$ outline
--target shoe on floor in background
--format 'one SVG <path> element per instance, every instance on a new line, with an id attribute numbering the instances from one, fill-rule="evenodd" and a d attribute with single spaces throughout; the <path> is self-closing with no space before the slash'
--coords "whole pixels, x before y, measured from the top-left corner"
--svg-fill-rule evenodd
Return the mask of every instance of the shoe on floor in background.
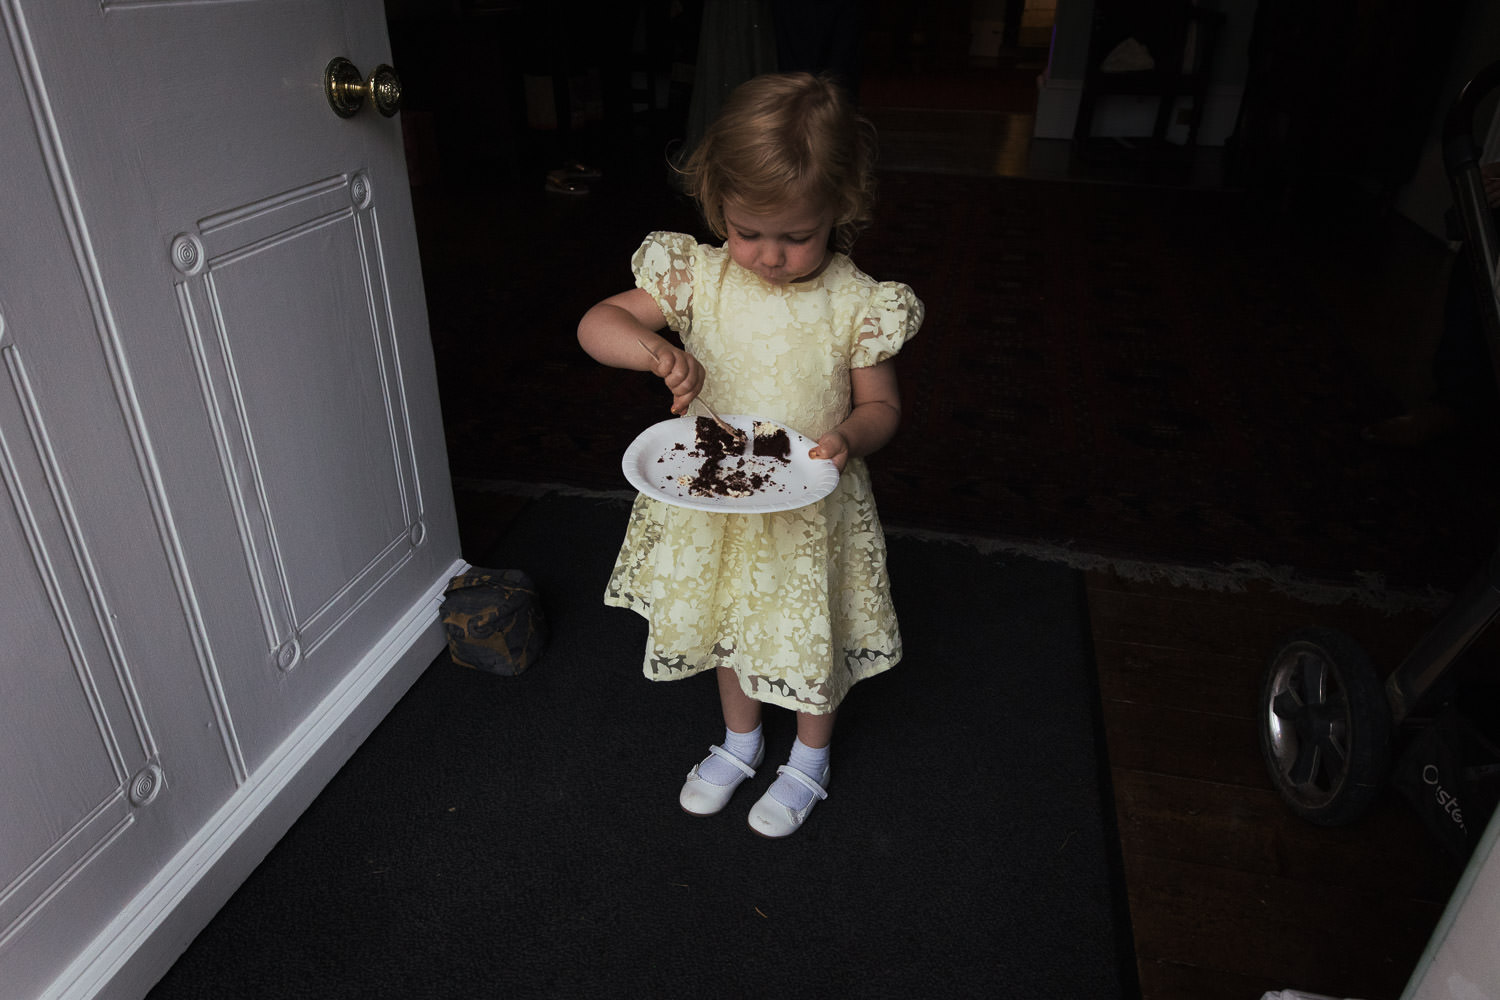
<path id="1" fill-rule="evenodd" d="M 1375 444 L 1400 448 L 1418 448 L 1426 446 L 1456 431 L 1462 422 L 1457 410 L 1441 403 L 1429 402 L 1421 405 L 1407 413 L 1369 425 L 1362 430 L 1361 435 L 1364 440 Z"/>
<path id="2" fill-rule="evenodd" d="M 590 188 L 583 180 L 572 176 L 563 170 L 554 170 L 547 172 L 545 180 L 545 188 L 548 192 L 573 196 L 586 195 L 590 193 Z"/>

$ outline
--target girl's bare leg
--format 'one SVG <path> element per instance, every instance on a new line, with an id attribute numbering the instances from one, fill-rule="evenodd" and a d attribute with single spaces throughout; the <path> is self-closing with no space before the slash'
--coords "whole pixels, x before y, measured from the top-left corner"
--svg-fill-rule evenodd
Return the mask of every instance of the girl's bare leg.
<path id="1" fill-rule="evenodd" d="M 740 687 L 737 675 L 733 669 L 720 667 L 716 671 L 723 715 L 727 729 L 737 733 L 749 733 L 759 725 L 761 720 L 761 703 L 747 696 Z"/>
<path id="2" fill-rule="evenodd" d="M 836 718 L 837 712 L 817 715 L 799 712 L 797 716 L 797 735 L 803 744 L 811 748 L 820 749 L 829 746 Z"/>

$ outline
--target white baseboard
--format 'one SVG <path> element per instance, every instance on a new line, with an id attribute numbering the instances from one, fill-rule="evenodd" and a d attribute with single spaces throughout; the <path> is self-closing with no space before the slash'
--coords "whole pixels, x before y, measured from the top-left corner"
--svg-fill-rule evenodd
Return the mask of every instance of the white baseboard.
<path id="1" fill-rule="evenodd" d="M 1056 80 L 1043 78 L 1040 82 L 1034 136 L 1038 138 L 1071 140 L 1084 86 L 1082 80 Z M 1095 110 L 1092 135 L 1128 138 L 1151 136 L 1159 103 L 1150 97 L 1112 96 L 1100 101 Z M 1197 144 L 1204 146 L 1222 146 L 1234 130 L 1243 93 L 1242 86 L 1215 85 L 1208 90 Z M 1167 138 L 1169 142 L 1184 143 L 1187 136 L 1187 126 L 1173 123 L 1168 129 Z"/>
<path id="2" fill-rule="evenodd" d="M 339 770 L 444 647 L 446 641 L 438 613 L 445 584 L 468 566 L 459 559 L 427 591 L 235 794 L 55 980 L 42 997 L 60 1000 L 137 1000 L 146 995 Z"/>

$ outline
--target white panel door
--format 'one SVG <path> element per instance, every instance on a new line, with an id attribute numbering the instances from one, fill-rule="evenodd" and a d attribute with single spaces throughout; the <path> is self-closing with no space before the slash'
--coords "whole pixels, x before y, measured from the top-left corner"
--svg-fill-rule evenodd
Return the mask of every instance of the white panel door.
<path id="1" fill-rule="evenodd" d="M 90 951 L 136 947 L 106 939 L 148 934 L 199 875 L 178 870 L 230 856 L 227 878 L 242 878 L 255 858 L 232 858 L 236 834 L 272 805 L 319 738 L 318 714 L 358 715 L 350 705 L 379 681 L 352 676 L 388 669 L 419 641 L 432 647 L 436 590 L 460 564 L 398 123 L 367 109 L 347 120 L 334 115 L 323 94 L 323 67 L 343 55 L 367 72 L 390 58 L 379 0 L 0 0 L 0 172 L 7 198 L 0 215 L 0 664 L 0 995 L 36 996 Z"/>

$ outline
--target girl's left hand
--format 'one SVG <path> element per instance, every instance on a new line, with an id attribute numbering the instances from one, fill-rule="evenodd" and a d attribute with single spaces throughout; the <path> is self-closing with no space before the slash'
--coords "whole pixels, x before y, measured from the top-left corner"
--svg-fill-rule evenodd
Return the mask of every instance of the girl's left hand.
<path id="1" fill-rule="evenodd" d="M 849 444 L 847 438 L 835 429 L 820 437 L 816 446 L 809 451 L 809 457 L 816 460 L 831 460 L 841 474 L 850 458 Z"/>

